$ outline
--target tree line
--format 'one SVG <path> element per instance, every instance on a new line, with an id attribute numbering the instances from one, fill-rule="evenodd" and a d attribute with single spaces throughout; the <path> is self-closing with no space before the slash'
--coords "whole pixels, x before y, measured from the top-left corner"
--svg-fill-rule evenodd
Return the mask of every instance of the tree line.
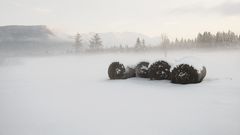
<path id="1" fill-rule="evenodd" d="M 99 34 L 94 34 L 90 40 L 89 39 L 89 44 L 86 46 L 83 45 L 81 34 L 77 33 L 74 39 L 75 39 L 75 43 L 73 47 L 73 48 L 75 52 L 88 51 L 131 51 L 146 50 L 157 49 L 157 48 L 165 50 L 168 48 L 170 49 L 173 48 L 206 48 L 227 47 L 233 47 L 240 46 L 240 35 L 236 34 L 231 31 L 227 31 L 229 32 L 218 32 L 215 34 L 208 32 L 199 33 L 196 37 L 197 38 L 189 39 L 183 39 L 185 38 L 177 39 L 177 37 L 174 41 L 170 41 L 169 37 L 165 34 L 162 34 L 159 40 L 161 42 L 157 45 L 153 46 L 147 46 L 145 40 L 146 39 L 142 39 L 138 38 L 137 37 L 135 45 L 131 45 L 131 47 L 127 46 L 129 45 L 123 46 L 120 44 L 119 46 L 108 47 L 104 47 L 102 40 Z"/>
<path id="2" fill-rule="evenodd" d="M 227 32 L 218 32 L 215 34 L 208 32 L 198 33 L 197 37 L 193 39 L 177 39 L 169 45 L 170 45 L 170 47 L 190 48 L 207 48 L 224 47 L 231 47 L 240 46 L 240 35 L 233 33 L 235 32 L 229 31 Z"/>

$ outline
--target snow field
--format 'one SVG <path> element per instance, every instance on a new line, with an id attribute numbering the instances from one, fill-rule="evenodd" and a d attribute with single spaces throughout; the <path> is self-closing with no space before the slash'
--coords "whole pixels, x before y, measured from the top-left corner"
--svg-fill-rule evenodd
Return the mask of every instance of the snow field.
<path id="1" fill-rule="evenodd" d="M 126 65 L 133 65 L 143 60 L 153 62 L 162 58 L 163 54 L 159 53 L 150 53 L 128 54 L 121 53 L 117 54 L 80 55 L 76 56 L 31 57 L 17 58 L 6 58 L 0 65 L 0 135 L 91 135 L 157 135 L 161 134 L 168 135 L 228 135 L 240 135 L 240 76 L 240 54 L 238 50 L 236 51 L 202 52 L 192 51 L 187 51 L 183 52 L 179 51 L 169 52 L 167 60 L 173 64 L 177 59 L 189 56 L 193 56 L 199 58 L 207 68 L 207 75 L 202 83 L 186 85 L 173 84 L 166 80 L 160 81 L 151 81 L 148 79 L 138 78 L 134 78 L 123 80 L 108 80 L 107 70 L 110 63 L 114 61 L 119 61 Z"/>

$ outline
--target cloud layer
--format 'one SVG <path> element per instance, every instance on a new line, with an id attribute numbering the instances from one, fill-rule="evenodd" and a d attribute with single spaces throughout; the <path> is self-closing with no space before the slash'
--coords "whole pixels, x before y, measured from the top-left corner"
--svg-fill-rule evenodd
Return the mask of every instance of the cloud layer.
<path id="1" fill-rule="evenodd" d="M 227 16 L 240 16 L 240 2 L 236 2 L 226 1 L 226 2 L 213 6 L 207 6 L 203 4 L 200 3 L 189 5 L 184 6 L 171 9 L 169 13 L 174 14 L 182 15 L 191 14 L 205 14 L 203 15 L 210 14 L 215 14 Z"/>

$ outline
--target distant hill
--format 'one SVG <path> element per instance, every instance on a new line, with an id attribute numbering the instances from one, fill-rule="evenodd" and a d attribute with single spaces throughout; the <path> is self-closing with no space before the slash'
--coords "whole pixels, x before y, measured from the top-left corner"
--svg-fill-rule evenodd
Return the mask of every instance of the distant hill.
<path id="1" fill-rule="evenodd" d="M 70 42 L 74 43 L 74 39 L 68 37 L 75 37 L 73 36 L 68 36 L 64 33 L 56 33 L 51 31 L 47 26 L 43 25 L 24 26 L 20 25 L 11 25 L 7 26 L 0 26 L 0 43 L 2 42 L 7 43 L 11 42 L 14 43 L 18 43 L 25 42 L 23 43 L 42 42 L 49 42 L 53 40 L 61 40 L 66 41 L 67 38 L 69 43 Z M 161 42 L 159 37 L 150 37 L 140 33 L 130 32 L 108 32 L 106 33 L 99 33 L 100 36 L 105 47 L 118 46 L 122 45 L 123 46 L 134 46 L 138 37 L 142 40 L 144 39 L 147 46 L 148 45 L 157 45 Z M 95 33 L 83 33 L 81 34 L 83 42 L 86 46 L 89 44 L 89 41 Z M 67 36 L 66 37 L 61 36 L 63 35 Z"/>
<path id="2" fill-rule="evenodd" d="M 45 25 L 35 25 L 31 26 L 15 25 L 11 25 L 7 26 L 0 26 L 0 55 L 5 54 L 3 55 L 10 54 L 14 55 L 21 54 L 40 54 L 49 53 L 53 54 L 58 53 L 67 53 L 72 51 L 75 40 L 73 35 L 68 35 L 65 33 L 60 33 L 52 31 Z M 109 48 L 107 47 L 120 46 L 124 46 L 133 47 L 136 43 L 137 38 L 140 38 L 141 40 L 145 40 L 145 44 L 154 46 L 155 45 L 159 45 L 160 41 L 160 37 L 151 37 L 144 35 L 140 33 L 130 32 L 110 32 L 106 33 L 98 33 L 101 39 L 104 47 Z M 81 35 L 83 44 L 87 49 L 89 45 L 89 41 L 95 33 L 82 33 Z"/>
<path id="3" fill-rule="evenodd" d="M 71 48 L 71 43 L 66 41 L 62 40 L 54 34 L 51 30 L 46 27 L 48 26 L 41 25 L 29 26 L 15 25 L 11 25 L 9 26 L 0 26 L 0 56 L 3 55 L 9 55 L 13 56 L 20 55 L 28 55 L 43 54 L 47 54 L 51 53 L 52 54 L 61 53 L 61 54 L 66 52 L 67 51 Z"/>
<path id="4" fill-rule="evenodd" d="M 37 41 L 46 40 L 50 38 L 51 36 L 55 36 L 54 35 L 47 27 L 48 26 L 41 25 L 31 26 L 12 25 L 8 26 L 0 26 L 0 41 L 5 42 L 9 42 L 14 41 L 12 42 L 25 41 Z"/>

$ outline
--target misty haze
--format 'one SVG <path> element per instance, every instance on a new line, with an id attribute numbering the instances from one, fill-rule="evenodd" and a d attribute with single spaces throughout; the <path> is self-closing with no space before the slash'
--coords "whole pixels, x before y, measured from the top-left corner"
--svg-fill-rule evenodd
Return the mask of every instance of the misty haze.
<path id="1" fill-rule="evenodd" d="M 119 1 L 103 0 L 75 0 L 49 1 L 15 0 L 13 1 L 2 1 L 0 7 L 0 135 L 161 135 L 240 135 L 240 129 L 240 71 L 240 9 L 240 2 L 236 0 L 229 1 L 225 0 L 216 1 L 200 0 L 170 0 L 166 1 L 156 0 L 123 0 Z"/>

